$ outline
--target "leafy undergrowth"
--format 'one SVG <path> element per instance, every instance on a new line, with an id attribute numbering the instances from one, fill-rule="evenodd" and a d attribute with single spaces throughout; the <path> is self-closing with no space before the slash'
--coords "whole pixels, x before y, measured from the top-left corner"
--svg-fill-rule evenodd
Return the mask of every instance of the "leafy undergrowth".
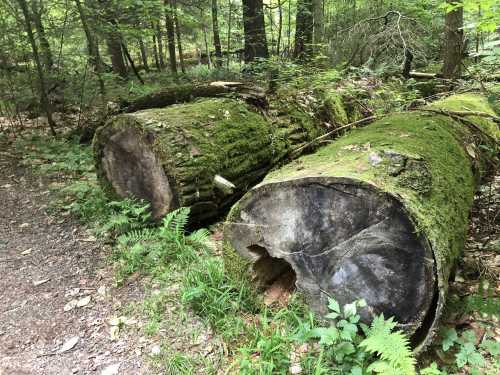
<path id="1" fill-rule="evenodd" d="M 117 284 L 124 284 L 129 279 L 141 275 L 150 287 L 149 297 L 139 305 L 131 307 L 131 311 L 139 311 L 148 322 L 142 326 L 143 334 L 156 337 L 163 331 L 172 331 L 177 339 L 160 338 L 159 350 L 151 354 L 152 363 L 166 374 L 217 374 L 222 368 L 226 373 L 261 374 L 415 374 L 430 375 L 464 373 L 477 374 L 498 373 L 500 356 L 497 325 L 499 308 L 495 281 L 464 295 L 453 294 L 448 305 L 449 317 L 434 348 L 418 364 L 410 351 L 408 338 L 397 329 L 397 323 L 380 315 L 369 327 L 361 323 L 359 313 L 365 306 L 364 300 L 341 306 L 330 298 L 329 313 L 324 320 L 320 320 L 309 311 L 298 294 L 293 294 L 286 308 L 266 307 L 253 287 L 240 280 L 231 280 L 225 271 L 218 244 L 211 240 L 210 232 L 205 229 L 189 233 L 185 231 L 190 209 L 182 208 L 169 214 L 159 223 L 152 223 L 146 204 L 132 200 L 109 201 L 96 181 L 90 148 L 68 141 L 35 137 L 16 143 L 26 166 L 34 166 L 34 171 L 50 179 L 56 199 L 53 209 L 77 216 L 97 234 L 113 244 Z M 213 338 L 201 342 L 205 347 L 194 354 L 189 345 L 175 344 L 183 335 L 185 340 L 196 340 L 206 332 Z"/>

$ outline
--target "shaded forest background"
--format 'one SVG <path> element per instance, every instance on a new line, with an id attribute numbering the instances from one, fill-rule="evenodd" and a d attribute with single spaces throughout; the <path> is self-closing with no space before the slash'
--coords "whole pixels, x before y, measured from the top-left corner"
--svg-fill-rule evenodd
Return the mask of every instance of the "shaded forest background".
<path id="1" fill-rule="evenodd" d="M 4 115 L 13 115 L 28 111 L 36 118 L 43 113 L 52 131 L 57 132 L 52 113 L 99 108 L 102 114 L 108 111 L 109 102 L 127 101 L 175 82 L 217 79 L 250 79 L 256 81 L 287 81 L 292 76 L 302 76 L 316 69 L 332 69 L 362 76 L 373 74 L 410 78 L 412 70 L 441 74 L 445 78 L 455 78 L 464 75 L 481 79 L 495 73 L 499 63 L 498 0 L 468 0 L 460 2 L 434 0 L 400 1 L 371 0 L 367 1 L 291 0 L 195 0 L 63 0 L 3 0 L 0 5 L 1 34 L 0 41 L 1 109 Z"/>

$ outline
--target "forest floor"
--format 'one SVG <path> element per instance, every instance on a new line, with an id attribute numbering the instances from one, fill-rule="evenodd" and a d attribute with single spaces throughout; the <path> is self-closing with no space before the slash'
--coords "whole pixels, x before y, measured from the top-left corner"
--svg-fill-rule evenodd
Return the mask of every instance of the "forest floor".
<path id="1" fill-rule="evenodd" d="M 68 216 L 51 216 L 46 213 L 50 197 L 47 181 L 36 177 L 18 165 L 18 159 L 4 151 L 0 157 L 0 257 L 0 344 L 0 374 L 76 374 L 99 373 L 108 375 L 149 373 L 141 356 L 142 351 L 150 350 L 151 341 L 130 332 L 112 340 L 110 332 L 113 326 L 110 320 L 117 315 L 123 306 L 142 299 L 144 292 L 138 282 L 129 283 L 123 288 L 114 288 L 113 272 L 106 258 L 110 249 L 95 240 L 87 230 Z"/>
<path id="2" fill-rule="evenodd" d="M 65 182 L 38 174 L 22 165 L 23 155 L 11 145 L 0 141 L 0 321 L 0 375 L 29 374 L 126 374 L 185 373 L 218 374 L 228 367 L 228 351 L 221 337 L 182 303 L 179 292 L 182 269 L 171 273 L 168 287 L 159 285 L 153 278 L 135 273 L 120 285 L 116 278 L 116 264 L 111 260 L 112 246 L 96 238 L 91 230 L 67 212 L 52 209 L 54 186 Z M 480 285 L 486 281 L 488 290 L 496 297 L 500 292 L 500 260 L 498 235 L 500 226 L 500 176 L 497 172 L 482 186 L 477 196 L 471 219 L 471 227 L 465 253 L 452 283 L 449 310 L 442 324 L 462 330 L 475 330 L 478 340 L 487 333 L 500 341 L 497 311 L 491 315 L 491 305 L 485 306 L 486 296 Z M 437 346 L 429 351 L 429 361 L 449 362 L 455 359 Z M 183 355 L 194 358 L 196 363 L 189 372 L 179 372 L 185 359 Z"/>

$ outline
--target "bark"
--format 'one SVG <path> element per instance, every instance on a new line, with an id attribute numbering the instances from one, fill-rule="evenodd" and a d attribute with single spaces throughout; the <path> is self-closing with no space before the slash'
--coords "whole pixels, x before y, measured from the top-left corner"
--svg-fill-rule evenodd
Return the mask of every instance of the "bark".
<path id="1" fill-rule="evenodd" d="M 101 97 L 103 106 L 106 104 L 106 98 L 105 100 L 106 91 L 102 75 L 104 71 L 102 60 L 100 56 L 97 40 L 91 30 L 88 20 L 88 16 L 84 9 L 80 0 L 74 0 L 77 7 L 82 25 L 87 40 L 88 54 L 95 71 L 98 79 Z"/>
<path id="2" fill-rule="evenodd" d="M 215 52 L 216 60 L 216 67 L 222 67 L 222 51 L 220 37 L 218 19 L 218 4 L 217 0 L 212 0 L 212 17 L 213 35 Z"/>
<path id="3" fill-rule="evenodd" d="M 461 75 L 461 67 L 464 50 L 463 16 L 463 7 L 461 6 L 447 13 L 445 17 L 445 31 L 444 52 L 443 77 L 446 78 L 459 78 Z M 457 1 L 447 0 L 447 3 L 456 3 Z"/>
<path id="4" fill-rule="evenodd" d="M 292 275 L 297 289 L 303 293 L 312 309 L 322 314 L 327 312 L 328 296 L 332 296 L 342 305 L 364 297 L 369 307 L 361 311 L 362 321 L 368 323 L 376 315 L 394 316 L 402 328 L 411 335 L 417 352 L 425 348 L 431 341 L 446 298 L 449 277 L 463 247 L 467 231 L 469 213 L 479 178 L 485 172 L 485 162 L 494 155 L 499 132 L 495 124 L 481 117 L 446 115 L 421 111 L 395 114 L 352 132 L 318 151 L 269 174 L 263 182 L 248 192 L 231 210 L 224 228 L 226 268 L 233 277 L 246 277 L 263 288 Z M 431 108 L 447 111 L 479 111 L 494 114 L 484 96 L 473 94 L 460 94 L 436 103 Z"/>
<path id="5" fill-rule="evenodd" d="M 177 1 L 173 0 L 173 17 L 175 29 L 177 40 L 178 52 L 179 56 L 179 60 L 182 73 L 186 74 L 184 57 L 182 45 L 182 35 L 180 27 L 180 23 L 178 18 L 177 9 Z"/>
<path id="6" fill-rule="evenodd" d="M 294 57 L 300 60 L 304 60 L 310 57 L 312 53 L 313 31 L 313 0 L 298 0 L 297 6 L 296 23 L 295 44 Z"/>
<path id="7" fill-rule="evenodd" d="M 42 6 L 43 8 L 42 0 L 31 0 L 31 5 L 32 11 L 33 21 L 40 45 L 42 58 L 46 69 L 51 70 L 53 66 L 53 59 L 51 50 L 50 45 L 46 36 L 45 31 L 42 20 Z"/>
<path id="8" fill-rule="evenodd" d="M 155 35 L 153 35 L 153 54 L 156 67 L 158 71 L 161 71 L 162 69 L 159 59 L 158 49 L 157 44 L 157 40 Z"/>
<path id="9" fill-rule="evenodd" d="M 143 66 L 146 72 L 148 72 L 150 71 L 149 66 L 147 52 L 145 44 L 142 38 L 139 38 L 138 42 L 139 44 L 141 58 Z"/>
<path id="10" fill-rule="evenodd" d="M 324 25 L 324 3 L 323 5 L 324 0 L 312 0 L 313 12 L 313 28 L 314 36 L 313 40 L 315 47 L 315 51 L 319 51 L 323 42 L 324 30 L 325 32 Z"/>
<path id="11" fill-rule="evenodd" d="M 269 56 L 265 28 L 265 24 L 263 6 L 263 0 L 243 0 L 243 21 L 245 40 L 245 62 L 248 63 L 253 61 L 257 58 L 268 58 Z"/>
<path id="12" fill-rule="evenodd" d="M 52 110 L 51 105 L 48 99 L 46 87 L 46 79 L 45 74 L 39 53 L 32 27 L 32 21 L 26 0 L 17 0 L 18 3 L 22 11 L 25 23 L 25 30 L 28 36 L 28 39 L 31 45 L 33 56 L 37 70 L 38 76 L 41 106 L 45 112 L 50 130 L 53 136 L 56 136 L 55 125 L 52 115 Z"/>
<path id="13" fill-rule="evenodd" d="M 171 6 L 169 0 L 164 0 L 165 10 L 165 20 L 166 24 L 167 36 L 169 55 L 169 60 L 171 72 L 175 75 L 177 74 L 177 66 L 175 46 L 175 32 L 173 16 Z"/>
<path id="14" fill-rule="evenodd" d="M 232 98 L 204 98 L 191 103 L 175 105 L 159 109 L 152 109 L 119 115 L 97 131 L 94 139 L 95 159 L 99 178 L 103 187 L 116 197 L 135 196 L 151 203 L 153 217 L 159 218 L 179 206 L 191 206 L 193 223 L 201 223 L 219 216 L 226 211 L 235 200 L 256 183 L 273 167 L 289 157 L 294 151 L 326 131 L 311 115 L 309 111 L 290 99 L 290 92 L 274 99 L 269 112 L 278 114 L 272 118 L 262 115 L 262 106 L 257 107 L 252 100 L 264 93 L 251 87 L 247 92 L 240 84 L 220 83 L 212 86 L 186 87 L 185 92 L 161 97 L 161 106 L 174 97 L 176 103 L 183 94 L 188 101 L 197 89 L 200 96 L 227 95 Z M 232 192 L 222 191 L 215 182 L 217 175 L 235 185 Z M 247 98 L 248 104 L 233 97 Z M 150 104 L 151 100 L 142 102 Z"/>
<path id="15" fill-rule="evenodd" d="M 163 34 L 159 23 L 157 23 L 156 26 L 156 37 L 158 48 L 159 66 L 160 64 L 161 69 L 165 68 L 164 52 L 163 43 Z"/>
<path id="16" fill-rule="evenodd" d="M 107 24 L 106 37 L 106 41 L 111 60 L 113 72 L 123 78 L 127 78 L 127 70 L 124 59 L 124 52 L 122 48 L 122 37 L 118 29 L 114 15 L 111 13 L 112 9 L 109 3 L 109 0 L 99 0 L 103 14 L 104 19 Z"/>

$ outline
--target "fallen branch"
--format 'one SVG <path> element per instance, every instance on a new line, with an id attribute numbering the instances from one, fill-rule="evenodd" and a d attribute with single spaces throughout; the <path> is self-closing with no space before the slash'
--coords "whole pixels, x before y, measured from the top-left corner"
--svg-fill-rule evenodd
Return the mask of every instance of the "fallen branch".
<path id="1" fill-rule="evenodd" d="M 343 130 L 349 129 L 355 126 L 372 122 L 380 118 L 382 116 L 377 116 L 373 115 L 375 116 L 370 116 L 356 121 L 343 126 L 337 128 L 325 134 L 314 139 L 306 144 L 302 146 L 297 148 L 296 150 L 292 151 L 291 156 L 293 158 L 300 156 L 302 152 L 317 143 L 324 140 L 331 138 L 333 135 L 338 133 Z"/>
<path id="2" fill-rule="evenodd" d="M 439 109 L 427 108 L 423 108 L 425 109 L 420 108 L 419 111 L 433 112 L 434 113 L 446 115 L 451 116 L 466 117 L 471 116 L 487 118 L 495 122 L 496 123 L 500 123 L 500 118 L 491 114 L 483 112 L 475 111 L 452 111 Z"/>

